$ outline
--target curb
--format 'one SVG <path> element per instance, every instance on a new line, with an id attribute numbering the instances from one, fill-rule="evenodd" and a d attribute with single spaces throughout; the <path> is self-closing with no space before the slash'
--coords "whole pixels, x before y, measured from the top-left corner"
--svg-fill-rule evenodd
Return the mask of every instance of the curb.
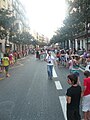
<path id="1" fill-rule="evenodd" d="M 0 81 L 4 79 L 4 77 L 2 77 L 1 79 L 0 77 Z"/>

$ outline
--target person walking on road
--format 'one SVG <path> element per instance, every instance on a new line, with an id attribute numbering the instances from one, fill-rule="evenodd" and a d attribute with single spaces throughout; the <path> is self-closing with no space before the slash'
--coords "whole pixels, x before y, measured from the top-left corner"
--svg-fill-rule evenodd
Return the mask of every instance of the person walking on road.
<path id="1" fill-rule="evenodd" d="M 79 86 L 77 82 L 78 82 L 78 78 L 75 74 L 71 74 L 67 76 L 68 80 L 67 82 L 69 82 L 67 83 L 71 85 L 71 87 L 67 89 L 66 95 L 67 107 L 67 120 L 81 120 L 81 117 L 79 112 L 79 108 L 81 95 L 82 89 L 81 91 L 81 86 Z"/>
<path id="2" fill-rule="evenodd" d="M 85 71 L 84 74 L 86 78 L 84 78 L 84 89 L 82 94 L 83 98 L 82 103 L 82 110 L 84 114 L 84 120 L 90 120 L 90 72 L 89 71 Z"/>
<path id="3" fill-rule="evenodd" d="M 6 77 L 9 77 L 10 76 L 8 72 L 9 68 L 10 61 L 8 56 L 6 55 L 8 54 L 4 54 L 4 57 L 2 59 L 2 63 L 5 69 Z"/>
<path id="4" fill-rule="evenodd" d="M 2 61 L 3 55 L 3 51 L 1 49 L 0 54 L 0 72 L 4 71 L 3 70 Z"/>
<path id="5" fill-rule="evenodd" d="M 46 57 L 47 66 L 48 78 L 49 79 L 53 80 L 52 79 L 53 75 L 53 65 L 55 64 L 56 66 L 55 59 L 51 54 L 51 52 L 49 52 Z"/>

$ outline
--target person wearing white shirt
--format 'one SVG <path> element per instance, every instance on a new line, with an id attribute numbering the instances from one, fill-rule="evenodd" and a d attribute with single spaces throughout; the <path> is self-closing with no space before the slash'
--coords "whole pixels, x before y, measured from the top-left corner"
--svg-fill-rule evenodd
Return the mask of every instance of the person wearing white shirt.
<path id="1" fill-rule="evenodd" d="M 50 51 L 46 57 L 47 66 L 48 78 L 52 80 L 53 74 L 53 66 L 55 63 L 55 58 L 51 55 Z"/>

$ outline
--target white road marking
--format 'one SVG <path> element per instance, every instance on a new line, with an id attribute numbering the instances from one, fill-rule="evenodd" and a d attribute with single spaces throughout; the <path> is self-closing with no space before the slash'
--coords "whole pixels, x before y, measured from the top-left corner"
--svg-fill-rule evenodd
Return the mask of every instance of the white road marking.
<path id="1" fill-rule="evenodd" d="M 65 120 L 67 120 L 66 111 L 66 97 L 64 96 L 59 96 L 59 98 L 63 112 Z"/>
<path id="2" fill-rule="evenodd" d="M 62 89 L 62 85 L 61 87 L 60 81 L 55 81 L 56 88 L 57 90 L 61 90 Z"/>
<path id="3" fill-rule="evenodd" d="M 58 77 L 56 73 L 54 66 L 53 69 L 53 75 L 54 79 L 56 77 Z"/>

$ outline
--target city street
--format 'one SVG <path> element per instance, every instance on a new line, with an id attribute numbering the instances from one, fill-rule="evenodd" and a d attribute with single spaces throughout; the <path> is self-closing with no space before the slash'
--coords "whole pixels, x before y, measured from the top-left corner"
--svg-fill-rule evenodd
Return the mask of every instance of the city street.
<path id="1" fill-rule="evenodd" d="M 83 120 L 90 119 L 90 0 L 43 0 L 7 0 L 0 0 L 0 120 L 68 120 Z M 79 113 L 79 104 L 80 106 L 80 116 Z M 56 65 L 55 62 L 56 59 Z"/>
<path id="2" fill-rule="evenodd" d="M 8 78 L 4 78 L 4 79 L 0 81 L 0 120 L 67 120 L 66 117 L 66 101 L 65 97 L 66 91 L 69 86 L 67 83 L 67 76 L 69 73 L 69 69 L 62 66 L 59 67 L 61 68 L 55 67 L 54 68 L 54 76 L 53 80 L 48 80 L 47 71 L 47 65 L 45 61 L 36 60 L 35 56 L 33 55 L 31 55 L 18 61 L 19 64 L 15 66 L 11 67 L 9 71 L 11 76 Z M 80 76 L 80 80 L 82 84 L 83 81 L 83 73 L 81 71 Z"/>

